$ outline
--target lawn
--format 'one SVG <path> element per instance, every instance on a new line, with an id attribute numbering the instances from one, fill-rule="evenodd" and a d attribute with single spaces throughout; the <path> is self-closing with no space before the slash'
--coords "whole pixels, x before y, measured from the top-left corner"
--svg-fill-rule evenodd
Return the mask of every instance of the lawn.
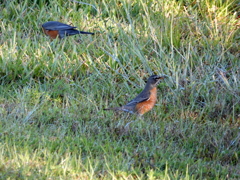
<path id="1" fill-rule="evenodd" d="M 240 6 L 238 0 L 204 0 L 200 1 L 180 0 L 118 0 L 104 0 L 100 1 L 90 0 L 84 2 L 56 0 L 27 0 L 23 1 L 11 0 L 0 3 L 0 141 L 0 179 L 138 179 L 159 179 L 163 180 L 176 179 L 240 179 L 240 31 Z M 104 108 L 121 106 L 136 96 L 144 88 L 147 78 L 153 74 L 164 74 L 169 77 L 158 85 L 158 100 L 154 109 L 141 117 L 123 112 L 104 111 Z M 94 32 L 95 35 L 78 35 L 52 40 L 42 32 L 41 25 L 48 21 L 58 21 L 74 26 L 83 31 Z"/>

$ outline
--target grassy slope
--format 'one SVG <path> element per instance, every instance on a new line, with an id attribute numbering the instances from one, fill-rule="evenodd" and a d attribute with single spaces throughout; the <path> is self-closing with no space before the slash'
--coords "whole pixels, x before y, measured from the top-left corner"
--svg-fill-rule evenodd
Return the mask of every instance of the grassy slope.
<path id="1" fill-rule="evenodd" d="M 5 179 L 44 179 L 48 178 L 77 179 L 115 178 L 120 179 L 154 179 L 236 179 L 240 178 L 239 164 L 240 146 L 239 66 L 239 23 L 235 12 L 239 11 L 236 1 L 212 1 L 204 0 L 199 3 L 194 1 L 139 1 L 125 1 L 105 0 L 98 2 L 91 0 L 87 1 L 96 7 L 97 11 L 91 6 L 62 1 L 50 1 L 47 7 L 44 3 L 27 1 L 19 3 L 13 0 L 4 2 L 0 7 L 1 14 L 0 83 L 0 178 Z M 152 73 L 169 75 L 168 79 L 159 85 L 159 101 L 153 111 L 146 114 L 142 119 L 123 113 L 104 112 L 102 108 L 123 104 L 140 92 L 146 78 Z M 41 31 L 39 24 L 50 20 L 56 20 L 74 25 L 85 31 L 97 32 L 95 36 L 76 36 L 67 38 L 62 41 L 51 41 Z M 124 128 L 127 123 L 132 121 L 128 129 Z"/>

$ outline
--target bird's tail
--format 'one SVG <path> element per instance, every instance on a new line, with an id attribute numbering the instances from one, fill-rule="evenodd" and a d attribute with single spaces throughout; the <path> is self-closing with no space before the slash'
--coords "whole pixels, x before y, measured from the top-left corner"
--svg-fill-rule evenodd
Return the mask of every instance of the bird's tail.
<path id="1" fill-rule="evenodd" d="M 94 35 L 94 33 L 82 31 L 79 31 L 79 33 L 84 34 L 89 34 Z"/>
<path id="2" fill-rule="evenodd" d="M 69 36 L 79 34 L 89 34 L 94 35 L 94 33 L 89 32 L 79 31 L 74 29 L 70 29 L 70 30 L 65 31 L 66 35 Z"/>
<path id="3" fill-rule="evenodd" d="M 120 107 L 106 108 L 102 110 L 110 110 L 119 111 L 123 111 L 134 114 L 134 110 L 131 108 L 126 108 L 126 106 L 122 106 Z"/>
<path id="4" fill-rule="evenodd" d="M 113 110 L 118 111 L 123 109 L 120 107 L 114 107 L 112 108 L 106 108 L 102 110 Z"/>

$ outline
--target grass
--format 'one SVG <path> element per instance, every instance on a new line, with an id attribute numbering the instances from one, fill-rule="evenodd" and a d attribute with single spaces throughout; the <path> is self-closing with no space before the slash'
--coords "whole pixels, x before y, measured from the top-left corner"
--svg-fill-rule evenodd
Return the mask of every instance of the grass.
<path id="1" fill-rule="evenodd" d="M 0 76 L 0 179 L 240 179 L 240 114 L 239 67 L 240 67 L 238 2 L 233 0 L 201 1 L 175 0 L 155 1 L 121 1 L 105 0 L 97 2 L 92 0 L 87 1 L 91 6 L 70 1 L 21 1 L 1 1 Z M 166 74 L 170 77 L 160 84 L 158 88 L 159 95 L 158 102 L 152 111 L 140 118 L 133 115 L 102 110 L 107 107 L 112 107 L 124 104 L 142 90 L 150 74 Z M 73 25 L 84 31 L 95 32 L 95 36 L 80 35 L 52 41 L 41 32 L 40 24 L 53 20 Z M 129 127 L 124 127 L 130 122 Z"/>

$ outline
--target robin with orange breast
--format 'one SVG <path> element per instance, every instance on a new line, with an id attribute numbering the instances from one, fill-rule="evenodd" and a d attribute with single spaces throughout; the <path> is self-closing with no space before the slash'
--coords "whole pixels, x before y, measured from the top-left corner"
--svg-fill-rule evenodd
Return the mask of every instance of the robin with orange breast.
<path id="1" fill-rule="evenodd" d="M 71 26 L 57 21 L 50 21 L 43 24 L 42 23 L 42 28 L 45 34 L 51 37 L 51 39 L 56 39 L 58 36 L 61 39 L 65 37 L 65 36 L 69 36 L 79 34 L 89 34 L 94 35 L 94 33 L 81 31 L 76 30 L 76 27 Z"/>
<path id="2" fill-rule="evenodd" d="M 153 75 L 148 78 L 147 83 L 143 91 L 132 100 L 125 105 L 120 107 L 111 108 L 103 109 L 106 110 L 110 110 L 123 111 L 131 113 L 135 113 L 139 115 L 142 115 L 149 111 L 153 108 L 157 101 L 157 86 L 160 82 L 160 81 L 168 76 L 165 75 L 161 76 L 157 75 Z"/>

